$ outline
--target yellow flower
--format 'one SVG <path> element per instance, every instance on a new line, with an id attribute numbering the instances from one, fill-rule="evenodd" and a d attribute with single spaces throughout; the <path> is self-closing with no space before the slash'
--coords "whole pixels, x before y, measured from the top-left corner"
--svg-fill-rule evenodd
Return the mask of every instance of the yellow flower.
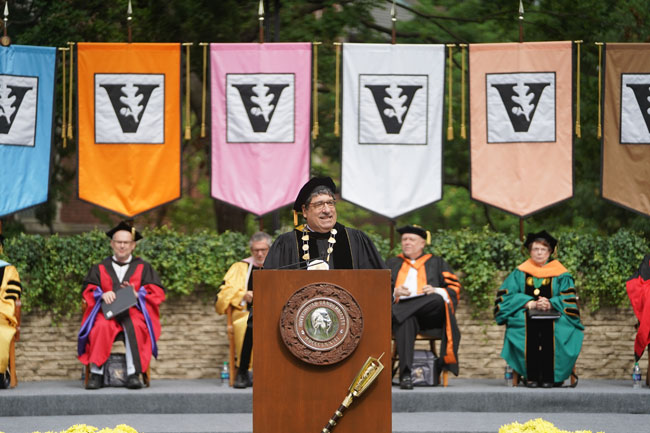
<path id="1" fill-rule="evenodd" d="M 551 423 L 540 418 L 534 420 L 530 420 L 523 424 L 516 422 L 502 426 L 499 430 L 499 433 L 572 433 L 565 430 L 558 429 Z M 573 433 L 592 433 L 590 430 L 580 430 Z"/>
<path id="2" fill-rule="evenodd" d="M 117 426 L 113 429 L 107 427 L 100 430 L 96 427 L 83 424 L 78 424 L 70 427 L 66 430 L 62 431 L 58 433 L 139 433 L 135 429 L 125 424 L 121 424 Z M 49 431 L 45 433 L 55 433 L 57 432 Z M 32 432 L 35 433 L 41 433 L 39 432 Z"/>

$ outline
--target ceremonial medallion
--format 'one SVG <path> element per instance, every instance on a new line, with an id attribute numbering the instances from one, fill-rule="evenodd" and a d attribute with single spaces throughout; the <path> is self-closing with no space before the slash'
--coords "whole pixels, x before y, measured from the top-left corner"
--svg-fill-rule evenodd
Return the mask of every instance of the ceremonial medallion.
<path id="1" fill-rule="evenodd" d="M 301 288 L 290 297 L 283 309 L 280 320 L 280 330 L 283 341 L 291 353 L 298 358 L 308 363 L 318 365 L 328 365 L 336 363 L 346 358 L 355 350 L 360 340 L 363 329 L 363 322 L 361 310 L 358 304 L 351 294 L 341 287 L 328 283 L 315 283 Z"/>

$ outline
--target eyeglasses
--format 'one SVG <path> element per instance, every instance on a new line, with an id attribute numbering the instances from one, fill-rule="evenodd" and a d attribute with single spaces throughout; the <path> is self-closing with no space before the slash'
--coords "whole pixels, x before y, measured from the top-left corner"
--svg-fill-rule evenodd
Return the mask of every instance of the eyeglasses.
<path id="1" fill-rule="evenodd" d="M 548 252 L 549 250 L 548 248 L 544 247 L 536 247 L 531 249 L 531 252 Z"/>
<path id="2" fill-rule="evenodd" d="M 312 203 L 310 203 L 308 207 L 311 207 L 318 211 L 323 209 L 326 206 L 330 208 L 335 208 L 336 202 L 336 201 L 332 199 L 332 200 L 323 201 Z"/>

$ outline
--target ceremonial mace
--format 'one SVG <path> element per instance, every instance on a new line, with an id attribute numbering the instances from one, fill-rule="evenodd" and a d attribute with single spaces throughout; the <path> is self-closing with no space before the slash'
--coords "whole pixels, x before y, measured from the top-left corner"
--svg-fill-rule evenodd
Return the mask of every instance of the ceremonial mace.
<path id="1" fill-rule="evenodd" d="M 378 358 L 369 357 L 355 377 L 348 390 L 348 394 L 343 401 L 338 409 L 330 419 L 325 427 L 323 428 L 321 433 L 330 433 L 336 425 L 338 420 L 343 417 L 343 414 L 347 408 L 351 405 L 354 399 L 359 397 L 374 381 L 384 367 L 380 360 L 384 353 Z"/>

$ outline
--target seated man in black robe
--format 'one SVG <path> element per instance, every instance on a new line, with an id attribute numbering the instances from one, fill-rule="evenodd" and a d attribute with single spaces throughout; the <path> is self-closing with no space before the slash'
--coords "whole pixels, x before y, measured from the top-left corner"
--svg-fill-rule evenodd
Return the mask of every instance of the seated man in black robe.
<path id="1" fill-rule="evenodd" d="M 460 336 L 454 313 L 459 300 L 460 283 L 450 266 L 440 257 L 424 253 L 425 244 L 430 243 L 430 234 L 419 226 L 408 226 L 397 229 L 401 236 L 402 254 L 387 260 L 386 264 L 390 268 L 393 291 L 392 321 L 393 335 L 396 341 L 400 369 L 400 389 L 413 389 L 411 374 L 414 352 L 414 343 L 419 330 L 438 328 L 443 329 L 439 367 L 452 371 L 456 376 L 458 372 L 457 352 Z"/>

